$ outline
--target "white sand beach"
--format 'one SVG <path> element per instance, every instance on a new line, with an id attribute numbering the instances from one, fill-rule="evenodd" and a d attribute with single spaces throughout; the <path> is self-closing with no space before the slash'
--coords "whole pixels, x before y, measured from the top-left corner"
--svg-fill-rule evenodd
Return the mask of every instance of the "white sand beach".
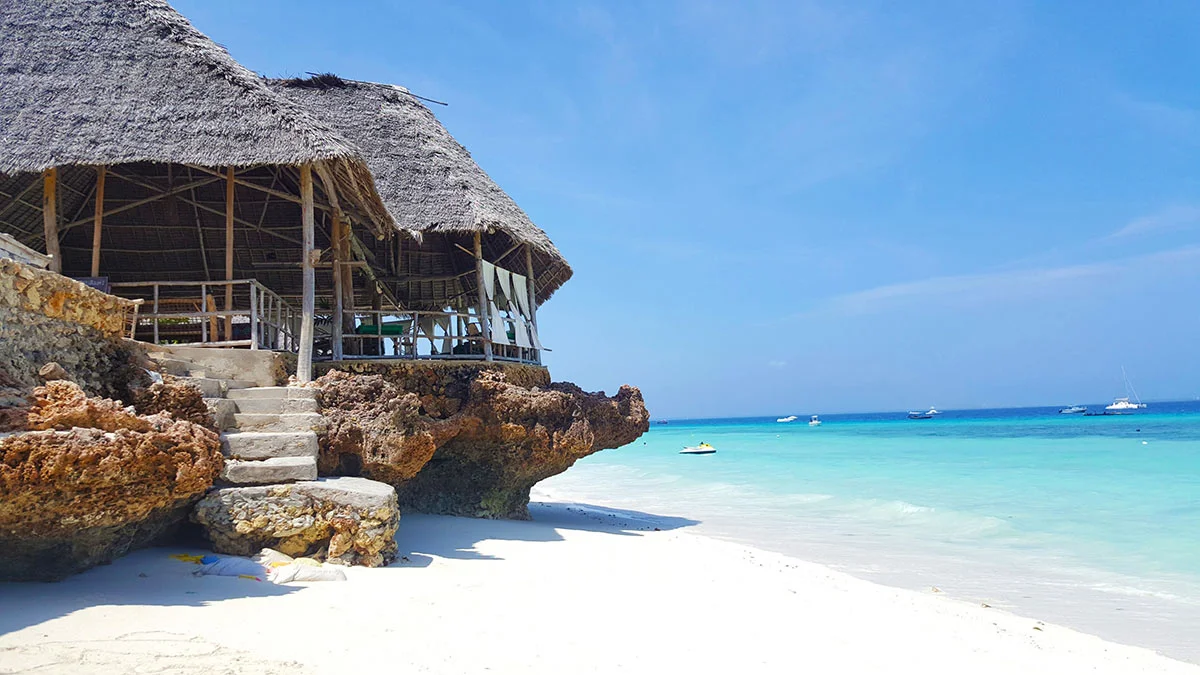
<path id="1" fill-rule="evenodd" d="M 862 581 L 822 566 L 688 533 L 686 519 L 595 509 L 563 503 L 532 504 L 533 523 L 406 515 L 398 537 L 404 558 L 387 569 L 348 569 L 348 581 L 280 586 L 238 578 L 193 577 L 194 566 L 168 557 L 185 549 L 147 549 L 60 583 L 0 584 L 0 673 L 342 673 L 384 668 L 393 672 L 446 673 L 797 673 L 1109 673 L 1200 674 L 1200 667 L 995 609 Z"/>

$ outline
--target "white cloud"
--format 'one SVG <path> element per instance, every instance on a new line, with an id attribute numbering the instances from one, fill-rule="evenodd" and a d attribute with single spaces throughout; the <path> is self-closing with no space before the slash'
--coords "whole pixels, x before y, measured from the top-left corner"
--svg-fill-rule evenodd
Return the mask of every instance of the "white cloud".
<path id="1" fill-rule="evenodd" d="M 1119 238 L 1150 233 L 1183 229 L 1200 224 L 1200 206 L 1192 205 L 1175 205 L 1163 209 L 1155 213 L 1139 217 L 1132 220 L 1123 227 L 1107 236 L 1106 239 Z"/>
<path id="2" fill-rule="evenodd" d="M 788 365 L 786 361 L 777 360 L 769 361 L 767 365 L 772 368 L 782 368 Z"/>
<path id="3" fill-rule="evenodd" d="M 805 315 L 830 314 L 845 316 L 870 314 L 917 302 L 943 306 L 967 302 L 973 306 L 1037 295 L 1062 295 L 1068 286 L 1081 281 L 1096 281 L 1137 268 L 1152 268 L 1160 270 L 1170 263 L 1200 258 L 1200 245 L 1109 261 L 1045 268 L 1026 269 L 987 273 L 944 276 L 884 285 L 828 298 Z"/>

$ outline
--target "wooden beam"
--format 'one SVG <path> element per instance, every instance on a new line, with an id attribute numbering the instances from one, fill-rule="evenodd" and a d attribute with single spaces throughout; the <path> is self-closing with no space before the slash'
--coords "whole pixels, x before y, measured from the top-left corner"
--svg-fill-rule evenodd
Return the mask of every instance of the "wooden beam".
<path id="1" fill-rule="evenodd" d="M 479 232 L 474 232 L 474 256 L 476 260 L 476 279 L 478 303 L 478 318 L 480 322 L 482 334 L 484 338 L 484 351 L 485 361 L 493 361 L 493 354 L 491 332 L 491 317 L 483 277 L 483 262 L 481 236 Z"/>
<path id="2" fill-rule="evenodd" d="M 302 203 L 303 256 L 302 315 L 301 330 L 297 371 L 297 380 L 302 384 L 312 381 L 312 357 L 314 333 L 315 298 L 315 274 L 313 256 L 315 223 L 314 214 L 312 174 L 312 164 L 306 164 L 300 167 L 300 188 Z"/>
<path id="3" fill-rule="evenodd" d="M 50 263 L 50 269 L 55 272 L 62 273 L 61 253 L 58 236 L 56 189 L 57 185 L 57 168 L 51 168 L 43 171 L 43 223 L 46 252 L 52 259 Z"/>
<path id="4" fill-rule="evenodd" d="M 34 179 L 14 198 L 0 210 L 0 218 L 3 218 L 15 206 L 19 204 L 24 205 L 37 211 L 37 206 L 24 201 L 24 197 L 31 193 L 38 184 L 38 180 Z"/>
<path id="5" fill-rule="evenodd" d="M 291 202 L 300 204 L 303 208 L 304 201 L 302 197 L 297 197 L 288 193 L 265 187 L 256 183 L 240 178 L 235 178 L 235 183 Z M 224 179 L 224 175 L 214 170 L 198 165 L 189 165 L 188 166 L 197 170 L 217 176 Z M 321 204 L 315 204 L 314 208 L 329 211 L 331 207 Z"/>
<path id="6" fill-rule="evenodd" d="M 234 278 L 234 222 L 235 174 L 234 167 L 229 166 L 226 173 L 225 210 L 225 278 L 228 282 Z M 233 285 L 227 285 L 225 291 L 225 311 L 233 311 Z M 224 324 L 225 340 L 232 340 L 232 315 L 226 315 Z"/>
<path id="7" fill-rule="evenodd" d="M 159 194 L 132 202 L 107 210 L 102 214 L 104 218 L 174 195 L 221 180 L 220 178 L 211 178 L 176 187 Z M 94 222 L 94 217 L 87 217 L 64 225 L 61 229 L 66 230 L 78 226 Z M 122 179 L 129 180 L 128 178 L 110 170 L 109 174 Z M 130 180 L 136 184 L 140 183 Z"/>
<path id="8" fill-rule="evenodd" d="M 97 176 L 95 188 L 95 197 L 94 220 L 91 266 L 91 277 L 100 277 L 100 263 L 105 180 L 106 176 L 106 167 L 102 165 L 97 168 Z"/>

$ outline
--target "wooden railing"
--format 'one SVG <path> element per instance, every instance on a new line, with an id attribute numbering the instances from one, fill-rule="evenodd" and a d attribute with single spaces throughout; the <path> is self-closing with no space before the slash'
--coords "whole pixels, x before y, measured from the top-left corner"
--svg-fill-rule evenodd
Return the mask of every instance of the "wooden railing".
<path id="1" fill-rule="evenodd" d="M 344 310 L 340 345 L 336 339 L 331 315 L 317 322 L 319 347 L 315 350 L 317 357 L 326 360 L 387 359 L 439 359 L 484 360 L 486 340 L 479 327 L 479 316 L 465 312 L 438 311 Z M 540 364 L 540 350 L 507 345 L 492 341 L 494 360 Z"/>
<path id="2" fill-rule="evenodd" d="M 278 295 L 255 280 L 191 282 L 164 281 L 111 283 L 113 294 L 143 302 L 131 329 L 131 337 L 160 344 L 219 347 L 244 347 L 282 351 L 298 351 L 300 315 Z"/>

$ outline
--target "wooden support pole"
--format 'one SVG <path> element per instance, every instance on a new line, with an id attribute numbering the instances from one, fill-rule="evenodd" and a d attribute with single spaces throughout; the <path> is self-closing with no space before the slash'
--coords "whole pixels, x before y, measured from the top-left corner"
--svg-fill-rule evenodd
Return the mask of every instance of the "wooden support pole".
<path id="1" fill-rule="evenodd" d="M 57 187 L 57 168 L 48 168 L 43 173 L 43 220 L 45 244 L 47 255 L 51 256 L 50 269 L 55 272 L 62 273 L 62 263 L 58 235 L 56 187 Z"/>
<path id="2" fill-rule="evenodd" d="M 476 281 L 478 293 L 478 316 L 484 341 L 484 351 L 485 361 L 493 361 L 493 352 L 491 338 L 491 317 L 483 277 L 483 265 L 481 236 L 480 232 L 474 232 L 474 255 L 476 259 Z"/>
<path id="3" fill-rule="evenodd" d="M 332 343 L 332 356 L 335 361 L 342 361 L 343 355 L 344 306 L 344 278 L 342 266 L 345 262 L 343 245 L 345 238 L 343 231 L 345 226 L 338 212 L 334 212 L 332 226 L 333 272 L 334 300 L 334 315 L 331 323 Z"/>
<path id="4" fill-rule="evenodd" d="M 536 312 L 537 306 L 537 299 L 532 258 L 531 246 L 526 243 L 524 252 L 527 282 L 528 301 L 530 312 L 529 321 L 535 333 L 537 330 Z M 541 351 L 535 349 L 536 353 L 535 359 L 540 365 Z"/>
<path id="5" fill-rule="evenodd" d="M 234 168 L 230 165 L 227 169 L 226 177 L 225 230 L 225 280 L 231 282 L 234 278 L 234 214 L 235 180 Z M 225 311 L 233 311 L 233 285 L 227 285 L 225 292 Z M 225 340 L 232 340 L 232 315 L 225 315 Z"/>
<path id="6" fill-rule="evenodd" d="M 302 206 L 303 255 L 302 296 L 302 315 L 297 373 L 297 379 L 301 384 L 312 381 L 312 358 L 314 335 L 315 293 L 315 275 L 313 255 L 315 226 L 313 196 L 312 167 L 310 163 L 300 166 L 300 187 Z"/>
<path id="7" fill-rule="evenodd" d="M 95 189 L 95 198 L 94 221 L 91 266 L 91 277 L 99 277 L 100 267 L 103 209 L 106 172 L 106 166 L 98 166 L 97 171 L 97 177 Z"/>

